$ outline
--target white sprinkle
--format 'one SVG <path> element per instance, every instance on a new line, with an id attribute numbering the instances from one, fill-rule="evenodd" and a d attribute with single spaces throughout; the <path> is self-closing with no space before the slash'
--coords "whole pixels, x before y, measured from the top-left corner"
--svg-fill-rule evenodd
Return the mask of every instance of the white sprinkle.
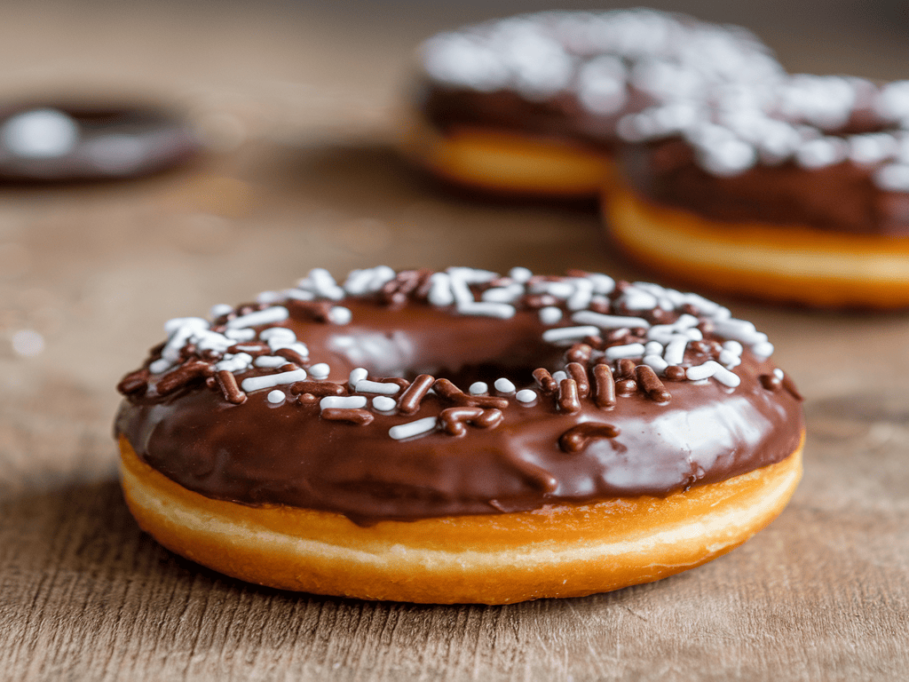
<path id="1" fill-rule="evenodd" d="M 633 343 L 624 345 L 608 347 L 605 351 L 605 355 L 607 359 L 612 360 L 635 357 L 641 357 L 644 353 L 644 345 L 640 343 Z"/>
<path id="2" fill-rule="evenodd" d="M 561 384 L 562 381 L 568 378 L 567 372 L 563 371 L 557 371 L 552 374 L 553 378 L 557 384 Z"/>
<path id="3" fill-rule="evenodd" d="M 728 369 L 731 369 L 741 364 L 741 357 L 727 350 L 722 350 L 719 355 L 719 362 Z"/>
<path id="4" fill-rule="evenodd" d="M 227 322 L 227 329 L 238 329 L 276 323 L 287 319 L 289 315 L 287 308 L 280 306 L 276 306 L 262 310 L 250 313 L 233 319 Z"/>
<path id="5" fill-rule="evenodd" d="M 324 298 L 335 300 L 341 300 L 345 294 L 343 289 L 337 285 L 331 274 L 326 270 L 322 268 L 316 268 L 311 270 L 306 279 L 299 284 L 308 281 L 314 289 L 316 294 Z"/>
<path id="6" fill-rule="evenodd" d="M 330 366 L 325 363 L 319 363 L 312 365 L 309 369 L 309 373 L 312 378 L 318 380 L 324 380 L 329 376 L 330 370 Z"/>
<path id="7" fill-rule="evenodd" d="M 537 398 L 537 393 L 530 389 L 524 389 L 517 392 L 515 396 L 516 400 L 521 403 L 528 404 L 534 402 Z"/>
<path id="8" fill-rule="evenodd" d="M 383 412 L 390 412 L 396 409 L 397 405 L 396 400 L 386 396 L 378 396 L 373 399 L 372 403 L 375 410 Z"/>
<path id="9" fill-rule="evenodd" d="M 208 321 L 197 317 L 186 317 L 184 318 L 173 318 L 165 322 L 164 327 L 164 331 L 170 336 L 179 332 L 187 334 L 192 331 L 208 329 L 210 325 Z"/>
<path id="10" fill-rule="evenodd" d="M 349 387 L 354 390 L 359 382 L 365 380 L 368 376 L 368 371 L 364 368 L 360 367 L 352 370 L 349 375 Z"/>
<path id="11" fill-rule="evenodd" d="M 331 408 L 346 409 L 355 409 L 364 408 L 367 404 L 367 398 L 364 396 L 351 396 L 347 397 L 329 396 L 321 399 L 319 405 L 322 410 Z"/>
<path id="12" fill-rule="evenodd" d="M 509 272 L 509 277 L 518 283 L 522 284 L 528 281 L 534 274 L 528 269 L 524 267 L 514 267 Z"/>
<path id="13" fill-rule="evenodd" d="M 775 368 L 773 373 L 776 378 L 782 381 L 784 377 L 784 373 L 781 369 L 777 368 Z"/>
<path id="14" fill-rule="evenodd" d="M 215 364 L 215 371 L 226 370 L 235 373 L 243 371 L 249 368 L 252 363 L 252 358 L 249 354 L 243 353 L 239 353 L 234 355 L 226 355 L 224 359 Z"/>
<path id="15" fill-rule="evenodd" d="M 657 341 L 648 341 L 645 345 L 645 355 L 658 355 L 662 356 L 664 349 L 663 344 Z"/>
<path id="16" fill-rule="evenodd" d="M 350 294 L 356 296 L 364 294 L 369 291 L 369 285 L 373 278 L 374 274 L 374 269 L 371 268 L 367 269 L 355 269 L 349 273 L 342 287 Z"/>
<path id="17" fill-rule="evenodd" d="M 348 308 L 341 306 L 336 306 L 331 308 L 328 314 L 328 319 L 333 323 L 337 325 L 344 325 L 349 324 L 352 318 L 352 312 Z"/>
<path id="18" fill-rule="evenodd" d="M 278 404 L 284 402 L 286 397 L 284 392 L 279 390 L 273 390 L 267 394 L 267 398 L 268 402 L 274 404 Z"/>
<path id="19" fill-rule="evenodd" d="M 157 374 L 163 373 L 172 366 L 171 362 L 164 358 L 160 358 L 149 364 L 149 369 L 152 373 Z"/>
<path id="20" fill-rule="evenodd" d="M 719 367 L 714 374 L 713 378 L 720 383 L 732 388 L 737 387 L 741 382 L 740 377 L 728 369 L 723 367 Z"/>
<path id="21" fill-rule="evenodd" d="M 757 356 L 761 358 L 767 358 L 771 356 L 774 352 L 774 348 L 773 344 L 765 341 L 765 342 L 758 343 L 752 346 L 751 351 Z"/>
<path id="22" fill-rule="evenodd" d="M 283 292 L 286 298 L 294 300 L 310 301 L 316 298 L 315 294 L 312 292 L 299 289 L 288 289 Z"/>
<path id="23" fill-rule="evenodd" d="M 225 331 L 224 336 L 235 341 L 250 341 L 256 337 L 256 332 L 252 329 L 232 329 Z"/>
<path id="24" fill-rule="evenodd" d="M 624 293 L 620 302 L 629 310 L 648 310 L 657 307 L 658 302 L 655 296 L 644 291 L 629 288 Z"/>
<path id="25" fill-rule="evenodd" d="M 488 385 L 484 382 L 479 382 L 479 381 L 471 384 L 468 390 L 470 395 L 485 395 L 488 391 Z"/>
<path id="26" fill-rule="evenodd" d="M 728 319 L 723 321 L 717 321 L 715 324 L 715 332 L 723 336 L 728 336 L 736 339 L 740 336 L 752 334 L 756 331 L 755 326 L 750 322 L 738 319 Z"/>
<path id="27" fill-rule="evenodd" d="M 608 315 L 589 311 L 580 311 L 572 314 L 572 320 L 577 323 L 594 325 L 602 329 L 611 329 L 627 327 L 634 328 L 649 328 L 650 324 L 645 319 L 637 317 Z"/>
<path id="28" fill-rule="evenodd" d="M 614 279 L 604 274 L 598 273 L 589 273 L 586 277 L 592 282 L 594 293 L 598 295 L 607 295 L 614 291 L 615 285 Z"/>
<path id="29" fill-rule="evenodd" d="M 544 281 L 535 281 L 530 286 L 530 292 L 538 294 L 548 294 L 557 298 L 565 299 L 571 296 L 574 292 L 575 288 L 571 283 L 564 281 Z"/>
<path id="30" fill-rule="evenodd" d="M 256 367 L 265 368 L 276 368 L 287 364 L 290 362 L 286 358 L 274 356 L 263 355 L 256 358 L 253 363 Z"/>
<path id="31" fill-rule="evenodd" d="M 558 323 L 562 318 L 563 314 L 560 308 L 552 306 L 544 307 L 539 310 L 539 318 L 542 324 L 552 325 Z"/>
<path id="32" fill-rule="evenodd" d="M 260 332 L 259 336 L 260 340 L 266 341 L 279 340 L 290 342 L 296 341 L 296 336 L 292 329 L 284 327 L 271 327 Z"/>
<path id="33" fill-rule="evenodd" d="M 874 180 L 878 187 L 887 191 L 902 192 L 909 192 L 909 164 L 892 164 L 881 167 L 874 175 Z"/>
<path id="34" fill-rule="evenodd" d="M 494 386 L 496 390 L 500 393 L 505 394 L 510 394 L 515 392 L 516 388 L 513 382 L 505 378 L 500 378 L 495 381 Z"/>
<path id="35" fill-rule="evenodd" d="M 644 364 L 650 366 L 658 374 L 662 374 L 669 365 L 670 364 L 659 355 L 655 354 L 651 355 L 645 355 L 643 359 Z"/>
<path id="36" fill-rule="evenodd" d="M 671 365 L 678 365 L 682 364 L 688 341 L 687 337 L 673 336 L 667 345 L 663 356 L 667 363 Z"/>
<path id="37" fill-rule="evenodd" d="M 266 291 L 258 294 L 255 300 L 259 303 L 267 304 L 271 304 L 279 301 L 285 298 L 283 294 L 278 292 L 272 291 Z"/>
<path id="38" fill-rule="evenodd" d="M 470 302 L 468 303 L 459 303 L 457 309 L 460 314 L 467 315 L 495 317 L 501 319 L 508 319 L 514 316 L 516 310 L 513 306 L 506 303 L 488 302 Z"/>
<path id="39" fill-rule="evenodd" d="M 588 307 L 592 298 L 593 292 L 593 283 L 586 279 L 574 279 L 575 291 L 568 299 L 566 304 L 569 310 L 574 310 L 579 311 Z"/>
<path id="40" fill-rule="evenodd" d="M 742 344 L 737 341 L 733 340 L 728 340 L 722 344 L 723 349 L 733 354 L 740 356 L 743 352 L 743 348 Z"/>
<path id="41" fill-rule="evenodd" d="M 697 381 L 713 377 L 717 370 L 722 368 L 717 362 L 710 360 L 701 365 L 690 367 L 686 370 L 686 377 L 692 381 Z"/>
<path id="42" fill-rule="evenodd" d="M 368 380 L 361 380 L 356 383 L 355 392 L 388 395 L 394 395 L 400 390 L 400 386 L 394 383 L 388 383 L 376 382 Z"/>
<path id="43" fill-rule="evenodd" d="M 213 318 L 218 318 L 224 315 L 230 314 L 234 309 L 233 307 L 227 304 L 216 304 L 211 307 L 210 312 L 210 316 Z"/>
<path id="44" fill-rule="evenodd" d="M 40 354 L 45 349 L 45 342 L 43 337 L 39 332 L 32 330 L 26 329 L 15 332 L 12 337 L 12 346 L 14 351 L 19 355 L 27 357 L 32 357 Z"/>
<path id="45" fill-rule="evenodd" d="M 430 278 L 430 290 L 428 296 L 428 300 L 433 306 L 444 307 L 454 304 L 454 296 L 452 292 L 450 276 L 444 273 L 434 273 Z"/>
<path id="46" fill-rule="evenodd" d="M 569 343 L 587 336 L 595 335 L 599 333 L 599 328 L 592 326 L 579 326 L 575 327 L 566 327 L 550 329 L 543 332 L 542 337 L 545 342 L 558 344 L 567 342 Z"/>
<path id="47" fill-rule="evenodd" d="M 15 156 L 38 159 L 62 156 L 74 149 L 80 138 L 79 126 L 74 119 L 65 113 L 54 109 L 46 108 L 26 111 L 13 116 L 6 121 L 0 130 L 3 143 Z"/>
<path id="48" fill-rule="evenodd" d="M 524 287 L 519 284 L 513 284 L 508 286 L 491 288 L 484 291 L 481 296 L 482 300 L 487 302 L 512 303 L 524 294 Z"/>
<path id="49" fill-rule="evenodd" d="M 389 436 L 394 439 L 400 440 L 420 435 L 423 435 L 435 430 L 437 423 L 437 417 L 427 417 L 421 419 L 392 427 L 389 430 Z"/>
<path id="50" fill-rule="evenodd" d="M 306 371 L 302 369 L 292 370 L 292 371 L 269 375 L 250 377 L 243 380 L 242 387 L 244 391 L 249 392 L 288 384 L 305 380 L 307 376 Z"/>

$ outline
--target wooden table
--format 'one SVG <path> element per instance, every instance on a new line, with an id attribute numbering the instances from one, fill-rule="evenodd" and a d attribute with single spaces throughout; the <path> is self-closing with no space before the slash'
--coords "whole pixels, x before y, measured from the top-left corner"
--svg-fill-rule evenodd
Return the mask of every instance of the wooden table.
<path id="1" fill-rule="evenodd" d="M 770 528 L 733 553 L 697 570 L 661 582 L 594 597 L 497 607 L 372 603 L 277 592 L 227 579 L 174 556 L 139 531 L 120 497 L 109 425 L 118 401 L 112 386 L 160 338 L 162 321 L 292 282 L 313 266 L 347 269 L 382 262 L 397 267 L 460 264 L 503 270 L 517 263 L 542 272 L 584 267 L 628 277 L 646 277 L 614 256 L 593 209 L 486 204 L 445 195 L 407 171 L 389 150 L 396 89 L 411 45 L 433 21 L 404 23 L 398 35 L 368 25 L 277 6 L 266 17 L 237 6 L 214 12 L 173 5 L 168 11 L 118 6 L 86 16 L 67 5 L 1 10 L 0 35 L 3 92 L 116 85 L 154 93 L 189 107 L 221 151 L 191 169 L 140 182 L 76 188 L 0 190 L 0 641 L 0 680 L 474 680 L 905 679 L 909 674 L 909 316 L 824 314 L 732 303 L 736 315 L 754 320 L 776 342 L 778 362 L 796 377 L 806 395 L 809 435 L 805 477 L 791 505 Z M 892 76 L 907 56 L 905 45 L 866 32 L 842 49 L 866 55 L 869 75 Z M 788 44 L 782 31 L 778 43 L 796 63 L 848 69 L 836 60 L 840 46 L 819 41 L 810 50 L 799 34 Z M 14 333 L 24 329 L 40 332 L 47 346 L 33 358 L 14 352 Z"/>

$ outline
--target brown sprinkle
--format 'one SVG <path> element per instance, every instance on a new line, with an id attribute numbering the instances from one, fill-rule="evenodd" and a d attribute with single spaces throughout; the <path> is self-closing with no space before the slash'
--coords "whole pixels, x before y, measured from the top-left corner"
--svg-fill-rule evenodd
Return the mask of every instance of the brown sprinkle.
<path id="1" fill-rule="evenodd" d="M 639 386 L 650 400 L 660 403 L 665 403 L 671 401 L 671 394 L 666 389 L 655 373 L 652 368 L 646 365 L 639 365 L 635 371 L 636 378 Z"/>
<path id="2" fill-rule="evenodd" d="M 299 403 L 302 405 L 313 405 L 319 402 L 319 398 L 311 393 L 304 393 L 299 396 Z"/>
<path id="3" fill-rule="evenodd" d="M 605 364 L 596 364 L 593 369 L 595 388 L 594 400 L 599 408 L 611 408 L 616 405 L 615 382 L 610 367 Z"/>
<path id="4" fill-rule="evenodd" d="M 324 323 L 329 321 L 329 313 L 333 304 L 326 301 L 306 301 L 294 299 L 290 299 L 285 304 L 291 313 L 296 313 L 306 319 L 318 322 Z"/>
<path id="5" fill-rule="evenodd" d="M 207 362 L 199 360 L 191 360 L 165 375 L 157 382 L 156 387 L 158 394 L 163 396 L 172 393 L 198 378 L 205 376 L 211 376 L 213 369 L 211 364 Z"/>
<path id="6" fill-rule="evenodd" d="M 584 451 L 592 440 L 617 437 L 620 432 L 618 428 L 609 424 L 589 422 L 585 422 L 569 429 L 562 434 L 559 439 L 560 448 L 567 453 L 574 454 Z"/>
<path id="7" fill-rule="evenodd" d="M 480 428 L 492 428 L 500 424 L 504 417 L 501 411 L 497 409 L 484 410 L 478 407 L 455 407 L 442 410 L 439 416 L 445 431 L 452 435 L 459 436 L 466 432 L 466 424 L 470 424 Z"/>
<path id="8" fill-rule="evenodd" d="M 567 413 L 574 413 L 580 411 L 581 405 L 578 394 L 578 386 L 575 380 L 571 379 L 563 379 L 559 385 L 559 392 L 557 401 L 560 410 Z"/>
<path id="9" fill-rule="evenodd" d="M 359 408 L 326 408 L 321 411 L 321 418 L 332 421 L 347 421 L 362 426 L 371 423 L 374 419 L 374 415 L 367 410 Z"/>
<path id="10" fill-rule="evenodd" d="M 473 396 L 465 394 L 447 379 L 437 379 L 432 387 L 443 400 L 455 403 L 456 405 L 503 409 L 508 406 L 508 400 L 501 397 L 479 396 Z"/>
<path id="11" fill-rule="evenodd" d="M 587 398 L 590 394 L 590 385 L 585 367 L 579 363 L 575 362 L 571 362 L 566 366 L 566 370 L 569 377 L 575 381 L 577 385 L 577 390 L 579 398 Z"/>
<path id="12" fill-rule="evenodd" d="M 576 343 L 566 352 L 566 358 L 571 362 L 585 364 L 590 360 L 593 349 L 591 346 L 585 343 Z"/>
<path id="13" fill-rule="evenodd" d="M 243 404 L 247 399 L 247 394 L 240 389 L 233 373 L 226 369 L 216 372 L 215 377 L 218 385 L 227 401 L 233 404 Z"/>
<path id="14" fill-rule="evenodd" d="M 545 394 L 550 394 L 555 393 L 558 389 L 558 384 L 548 371 L 543 368 L 537 368 L 532 374 L 540 390 Z"/>
<path id="15" fill-rule="evenodd" d="M 306 380 L 293 383 L 289 386 L 292 394 L 308 394 L 321 397 L 328 396 L 341 396 L 346 395 L 347 390 L 344 385 L 331 382 Z"/>
<path id="16" fill-rule="evenodd" d="M 124 395 L 141 395 L 145 393 L 148 387 L 148 381 L 150 374 L 148 368 L 144 368 L 125 375 L 117 385 L 117 390 Z"/>
<path id="17" fill-rule="evenodd" d="M 782 383 L 779 378 L 771 374 L 763 374 L 759 376 L 760 384 L 767 390 L 772 391 L 776 391 L 782 388 Z"/>
<path id="18" fill-rule="evenodd" d="M 282 357 L 299 366 L 305 365 L 308 360 L 292 349 L 288 348 L 282 348 L 274 351 L 274 356 Z"/>
<path id="19" fill-rule="evenodd" d="M 637 382 L 633 379 L 625 379 L 615 382 L 615 389 L 618 396 L 627 397 L 633 395 L 637 392 Z"/>
<path id="20" fill-rule="evenodd" d="M 671 365 L 666 368 L 663 373 L 665 378 L 671 381 L 682 381 L 686 379 L 686 373 L 685 369 L 677 365 Z"/>
<path id="21" fill-rule="evenodd" d="M 627 358 L 619 359 L 618 366 L 618 376 L 622 379 L 632 379 L 635 375 L 635 369 L 636 365 L 633 360 Z"/>
<path id="22" fill-rule="evenodd" d="M 416 377 L 416 378 L 400 397 L 398 408 L 399 412 L 406 415 L 411 415 L 416 413 L 419 409 L 423 399 L 435 381 L 434 377 L 427 374 L 423 374 Z"/>

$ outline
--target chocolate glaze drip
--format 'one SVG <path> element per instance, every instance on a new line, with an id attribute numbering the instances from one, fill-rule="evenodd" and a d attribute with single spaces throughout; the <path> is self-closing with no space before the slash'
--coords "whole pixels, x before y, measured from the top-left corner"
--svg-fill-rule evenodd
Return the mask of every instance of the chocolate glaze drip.
<path id="1" fill-rule="evenodd" d="M 846 161 L 821 168 L 805 169 L 790 161 L 776 166 L 758 165 L 736 176 L 724 177 L 711 174 L 698 166 L 691 146 L 681 139 L 674 138 L 644 144 L 624 145 L 619 152 L 623 173 L 631 188 L 643 198 L 655 204 L 685 210 L 705 218 L 732 223 L 765 223 L 779 225 L 805 225 L 819 230 L 872 235 L 909 236 L 909 193 L 886 191 L 877 186 L 872 178 L 877 166 Z"/>
<path id="2" fill-rule="evenodd" d="M 251 505 L 276 503 L 340 513 L 361 524 L 452 515 L 500 513 L 536 509 L 555 503 L 594 501 L 618 496 L 663 495 L 698 484 L 715 482 L 783 460 L 796 449 L 804 429 L 800 403 L 790 391 L 767 391 L 759 377 L 773 373 L 773 363 L 759 360 L 746 350 L 736 371 L 742 382 L 735 390 L 712 381 L 671 383 L 671 402 L 659 405 L 640 391 L 614 398 L 601 386 L 606 376 L 596 375 L 601 385 L 572 412 L 562 411 L 556 394 L 543 395 L 529 406 L 510 399 L 502 409 L 452 407 L 451 400 L 434 390 L 408 403 L 411 414 L 377 415 L 369 426 L 321 418 L 316 399 L 275 406 L 253 392 L 243 404 L 231 404 L 222 390 L 207 388 L 203 380 L 188 382 L 164 397 L 153 391 L 131 393 L 121 406 L 115 425 L 144 461 L 179 484 L 206 496 Z M 533 369 L 563 366 L 562 350 L 541 341 L 544 326 L 535 311 L 523 307 L 510 321 L 465 315 L 410 299 L 390 308 L 376 300 L 347 298 L 343 303 L 353 314 L 350 325 L 321 324 L 297 309 L 286 323 L 332 371 L 328 380 L 343 383 L 351 368 L 362 366 L 379 376 L 448 377 L 457 385 L 506 375 L 520 387 L 534 387 Z M 455 435 L 442 430 L 399 442 L 388 437 L 388 428 L 451 410 L 448 420 Z M 560 446 L 560 438 L 574 426 L 609 423 L 616 437 L 585 439 L 585 448 L 569 455 Z"/>

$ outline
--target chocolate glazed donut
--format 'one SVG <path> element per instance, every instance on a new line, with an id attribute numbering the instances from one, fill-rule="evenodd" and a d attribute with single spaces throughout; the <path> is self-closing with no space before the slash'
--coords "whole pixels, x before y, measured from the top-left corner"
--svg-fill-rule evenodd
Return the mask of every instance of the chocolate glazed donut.
<path id="1" fill-rule="evenodd" d="M 142 526 L 171 549 L 231 575 L 278 587 L 360 597 L 414 601 L 503 603 L 547 596 L 581 595 L 653 580 L 714 558 L 744 541 L 781 511 L 799 479 L 803 423 L 798 392 L 788 376 L 772 365 L 767 337 L 707 299 L 653 285 L 617 283 L 605 275 L 577 272 L 564 277 L 538 277 L 518 267 L 507 276 L 464 268 L 396 273 L 383 267 L 352 272 L 342 288 L 323 270 L 315 270 L 293 290 L 263 293 L 253 305 L 214 307 L 211 321 L 186 317 L 167 323 L 168 340 L 118 386 L 126 398 L 117 417 L 127 501 Z M 694 542 L 686 534 L 694 522 L 710 529 Z"/>
<path id="2" fill-rule="evenodd" d="M 445 180 L 493 193 L 526 194 L 550 197 L 595 197 L 612 174 L 617 122 L 625 115 L 659 103 L 705 98 L 716 84 L 777 81 L 784 73 L 763 43 L 743 28 L 702 23 L 690 17 L 642 9 L 597 12 L 548 12 L 516 16 L 466 27 L 432 37 L 421 46 L 403 150 L 415 163 Z"/>
<path id="3" fill-rule="evenodd" d="M 629 142 L 621 151 L 622 181 L 603 198 L 614 236 L 630 254 L 687 282 L 730 292 L 821 306 L 898 307 L 909 305 L 909 81 L 880 85 L 855 77 L 796 75 L 774 89 L 719 91 L 711 104 L 657 107 L 625 118 L 619 128 Z"/>

